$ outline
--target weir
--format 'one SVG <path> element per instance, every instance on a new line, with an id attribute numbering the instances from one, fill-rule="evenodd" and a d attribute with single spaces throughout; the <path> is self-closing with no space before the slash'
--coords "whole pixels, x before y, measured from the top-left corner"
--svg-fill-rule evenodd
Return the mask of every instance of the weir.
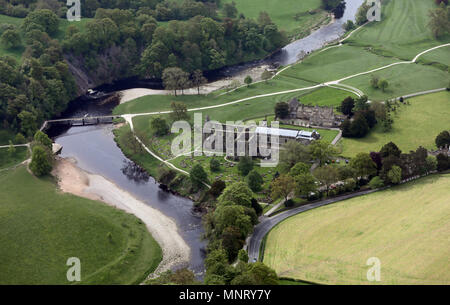
<path id="1" fill-rule="evenodd" d="M 120 115 L 106 115 L 102 116 L 85 117 L 77 118 L 69 118 L 63 119 L 49 120 L 45 121 L 39 130 L 43 131 L 50 127 L 51 125 L 55 125 L 78 126 L 96 125 L 103 124 L 109 124 L 113 123 L 114 119 L 123 117 Z"/>

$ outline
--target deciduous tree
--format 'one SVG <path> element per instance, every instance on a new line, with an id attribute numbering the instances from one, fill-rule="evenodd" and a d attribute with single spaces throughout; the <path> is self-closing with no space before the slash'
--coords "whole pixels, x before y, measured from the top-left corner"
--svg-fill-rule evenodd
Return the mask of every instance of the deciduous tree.
<path id="1" fill-rule="evenodd" d="M 201 187 L 203 183 L 208 181 L 207 177 L 208 177 L 206 172 L 205 172 L 203 168 L 200 164 L 195 164 L 197 165 L 194 165 L 190 172 L 190 178 L 193 184 L 197 187 Z"/>
<path id="2" fill-rule="evenodd" d="M 284 119 L 285 118 L 289 115 L 289 105 L 285 102 L 278 102 L 275 106 L 275 114 L 276 118 Z"/>
<path id="3" fill-rule="evenodd" d="M 389 171 L 387 175 L 389 179 L 390 182 L 394 184 L 398 184 L 401 182 L 402 174 L 402 169 L 398 166 L 394 165 Z"/>
<path id="4" fill-rule="evenodd" d="M 249 187 L 252 191 L 256 192 L 260 191 L 263 183 L 264 182 L 262 177 L 258 172 L 258 171 L 254 169 L 246 176 L 247 183 Z"/>
<path id="5" fill-rule="evenodd" d="M 251 207 L 252 205 L 251 201 L 253 193 L 245 182 L 240 181 L 232 184 L 225 188 L 221 196 L 219 196 L 218 201 L 219 203 L 229 202 L 246 207 Z"/>
<path id="6" fill-rule="evenodd" d="M 151 119 L 150 126 L 152 131 L 154 135 L 158 136 L 158 137 L 166 135 L 169 133 L 169 127 L 165 119 L 157 117 L 152 120 Z"/>
<path id="7" fill-rule="evenodd" d="M 291 176 L 282 174 L 284 175 L 281 175 L 273 181 L 272 180 L 271 189 L 271 195 L 272 199 L 284 198 L 285 201 L 288 200 L 288 196 L 293 190 L 295 186 L 295 182 L 293 178 Z"/>
<path id="8" fill-rule="evenodd" d="M 242 176 L 247 176 L 249 172 L 253 169 L 253 161 L 251 157 L 243 156 L 245 157 L 240 157 L 239 161 L 238 166 L 237 165 L 238 170 Z"/>
<path id="9" fill-rule="evenodd" d="M 337 152 L 336 148 L 334 146 L 327 142 L 321 140 L 317 140 L 312 143 L 309 148 L 311 156 L 313 159 L 318 160 L 320 165 L 322 165 L 327 161 L 332 158 L 336 156 Z"/>
<path id="10" fill-rule="evenodd" d="M 203 72 L 200 70 L 195 70 L 193 74 L 192 75 L 192 83 L 196 88 L 197 86 L 198 94 L 199 95 L 200 93 L 200 86 L 207 83 L 207 79 L 203 76 Z"/>
<path id="11" fill-rule="evenodd" d="M 295 186 L 295 191 L 297 196 L 308 196 L 309 194 L 317 191 L 316 179 L 308 172 L 309 173 L 302 173 L 294 177 L 296 188 Z"/>
<path id="12" fill-rule="evenodd" d="M 187 109 L 186 105 L 182 102 L 172 102 L 171 105 L 172 111 L 171 116 L 172 116 L 174 120 L 178 121 L 179 120 L 186 120 L 188 117 L 187 113 Z"/>
<path id="13" fill-rule="evenodd" d="M 37 176 L 42 176 L 46 175 L 50 173 L 52 169 L 52 163 L 50 153 L 46 148 L 40 145 L 36 145 L 33 147 L 32 154 L 32 159 L 29 166 L 31 171 Z"/>
<path id="14" fill-rule="evenodd" d="M 245 77 L 244 82 L 247 86 L 248 88 L 250 85 L 253 81 L 252 77 L 249 75 Z"/>
<path id="15" fill-rule="evenodd" d="M 331 166 L 324 166 L 317 168 L 314 172 L 314 176 L 321 182 L 325 185 L 326 189 L 327 195 L 329 194 L 329 187 L 334 183 L 338 181 L 339 177 L 339 173 L 337 169 L 335 167 Z"/>
<path id="16" fill-rule="evenodd" d="M 444 130 L 436 137 L 435 141 L 436 145 L 438 148 L 445 147 L 446 145 L 450 147 L 450 135 L 449 131 L 445 130 Z"/>
<path id="17" fill-rule="evenodd" d="M 354 169 L 357 176 L 363 178 L 372 176 L 376 175 L 377 171 L 377 166 L 368 153 L 359 153 L 355 156 L 357 157 L 352 158 L 350 162 L 350 166 Z"/>
<path id="18" fill-rule="evenodd" d="M 2 34 L 0 39 L 2 44 L 8 49 L 18 48 L 21 44 L 21 37 L 18 31 L 16 30 L 7 30 Z"/>

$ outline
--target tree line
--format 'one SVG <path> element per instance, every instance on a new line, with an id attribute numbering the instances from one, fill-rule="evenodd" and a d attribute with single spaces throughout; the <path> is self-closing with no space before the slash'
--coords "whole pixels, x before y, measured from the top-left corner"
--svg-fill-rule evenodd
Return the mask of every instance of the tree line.
<path id="1" fill-rule="evenodd" d="M 83 32 L 73 25 L 68 26 L 63 40 L 60 44 L 54 37 L 58 34 L 60 20 L 55 12 L 56 6 L 49 9 L 40 9 L 40 2 L 20 0 L 14 4 L 22 5 L 29 10 L 20 28 L 8 24 L 0 26 L 1 42 L 9 48 L 24 47 L 23 62 L 20 64 L 11 58 L 2 57 L 0 65 L 0 119 L 3 128 L 19 132 L 30 138 L 40 123 L 64 110 L 68 102 L 76 96 L 77 88 L 65 59 L 87 72 L 88 76 L 98 83 L 110 82 L 116 79 L 138 75 L 145 77 L 162 78 L 165 69 L 167 75 L 181 75 L 175 79 L 165 76 L 165 83 L 169 89 L 177 90 L 192 86 L 198 87 L 206 81 L 201 72 L 260 57 L 284 45 L 287 41 L 286 37 L 271 20 L 267 13 L 262 12 L 257 21 L 241 15 L 236 18 L 212 18 L 199 15 L 185 21 L 174 20 L 163 26 L 159 26 L 151 11 L 145 8 L 156 8 L 160 1 L 144 1 L 148 6 L 140 6 L 141 1 L 129 2 L 130 6 L 137 9 L 110 9 L 101 7 L 112 7 L 117 1 L 102 1 L 100 7 L 95 6 L 95 18 L 87 23 Z M 170 73 L 175 68 L 183 69 L 184 73 L 178 74 Z"/>
<path id="2" fill-rule="evenodd" d="M 32 11 L 25 19 L 20 29 L 25 37 L 23 59 L 20 64 L 13 58 L 6 56 L 0 57 L 0 120 L 3 128 L 8 129 L 20 134 L 17 139 L 24 137 L 31 138 L 43 121 L 61 113 L 66 107 L 69 101 L 76 96 L 76 86 L 67 64 L 64 59 L 62 50 L 57 40 L 52 38 L 58 27 L 59 20 L 50 10 Z"/>

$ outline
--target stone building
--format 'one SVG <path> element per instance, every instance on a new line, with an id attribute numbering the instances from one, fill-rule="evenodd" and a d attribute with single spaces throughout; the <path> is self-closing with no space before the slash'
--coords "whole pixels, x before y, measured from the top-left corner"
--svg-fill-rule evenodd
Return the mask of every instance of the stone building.
<path id="1" fill-rule="evenodd" d="M 289 114 L 286 118 L 282 119 L 278 118 L 281 124 L 285 124 L 308 127 L 314 126 L 321 127 L 325 127 L 330 128 L 339 127 L 346 117 L 343 115 L 335 115 L 333 107 L 321 106 L 317 106 L 304 105 L 299 102 L 295 97 L 288 103 L 289 107 Z"/>
<path id="2" fill-rule="evenodd" d="M 277 148 L 282 147 L 287 141 L 296 141 L 308 145 L 313 141 L 320 139 L 320 135 L 316 130 L 310 131 L 298 130 L 275 128 L 263 126 L 243 126 L 222 124 L 218 126 L 221 131 L 213 130 L 203 131 L 203 143 L 210 147 L 210 152 L 219 152 L 223 153 L 232 151 L 229 156 L 239 157 L 240 156 L 266 156 L 260 151 L 265 151 L 268 149 L 273 149 L 272 140 L 273 136 L 278 137 L 278 143 Z M 227 146 L 229 150 L 227 152 Z"/>

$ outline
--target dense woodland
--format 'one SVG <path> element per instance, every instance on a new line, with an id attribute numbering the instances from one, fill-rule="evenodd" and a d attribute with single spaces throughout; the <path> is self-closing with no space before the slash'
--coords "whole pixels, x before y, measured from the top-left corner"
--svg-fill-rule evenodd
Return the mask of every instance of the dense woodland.
<path id="1" fill-rule="evenodd" d="M 11 0 L 0 0 L 0 14 L 24 18 L 20 27 L 10 24 L 0 24 L 1 43 L 6 47 L 17 50 L 23 48 L 22 63 L 6 56 L 0 58 L 0 119 L 2 127 L 29 138 L 43 121 L 62 112 L 66 107 L 68 102 L 82 92 L 72 76 L 74 69 L 86 74 L 93 84 L 98 85 L 124 77 L 137 76 L 148 78 L 161 78 L 163 70 L 170 67 L 180 68 L 193 77 L 195 71 L 211 70 L 264 56 L 287 43 L 287 37 L 271 20 L 267 13 L 262 12 L 257 20 L 247 18 L 233 9 L 219 7 L 219 1 L 199 1 L 187 0 L 181 3 L 168 1 L 149 0 L 127 1 L 106 1 L 88 0 L 82 1 L 82 17 L 93 17 L 81 30 L 74 25 L 68 25 L 63 39 L 55 39 L 67 10 L 64 3 L 56 1 Z"/>
<path id="2" fill-rule="evenodd" d="M 57 29 L 59 20 L 50 10 L 31 12 L 25 19 L 21 30 L 25 37 L 23 44 L 25 48 L 22 64 L 10 57 L 2 57 L 0 61 L 0 118 L 3 127 L 21 133 L 26 137 L 31 137 L 42 121 L 62 112 L 70 100 L 76 96 L 76 85 L 63 57 L 63 52 L 57 40 L 52 39 L 50 35 L 54 34 Z M 4 32 L 13 32 L 19 30 L 12 26 Z"/>

